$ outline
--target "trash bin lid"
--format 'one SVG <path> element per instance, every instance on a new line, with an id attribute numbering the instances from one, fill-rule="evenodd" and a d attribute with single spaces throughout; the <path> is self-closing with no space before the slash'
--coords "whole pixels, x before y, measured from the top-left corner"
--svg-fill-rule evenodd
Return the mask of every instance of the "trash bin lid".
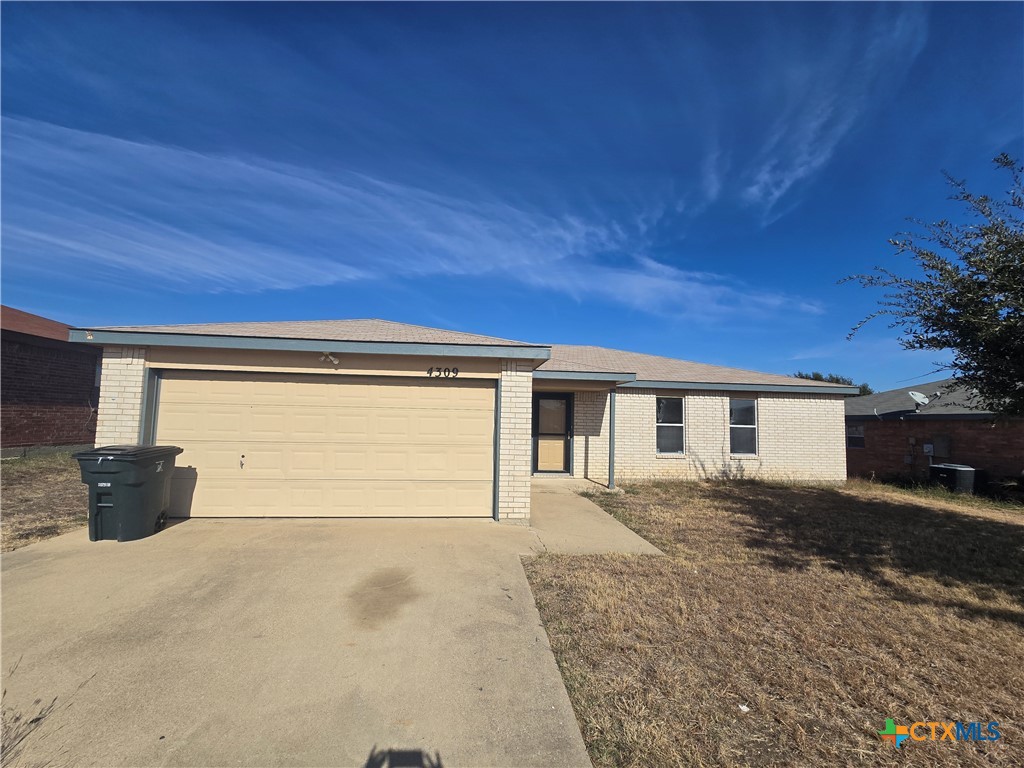
<path id="1" fill-rule="evenodd" d="M 967 470 L 974 471 L 974 468 L 968 465 L 948 463 L 940 466 L 950 469 L 961 470 Z"/>
<path id="2" fill-rule="evenodd" d="M 74 459 L 97 459 L 102 458 L 107 461 L 132 461 L 159 456 L 170 455 L 177 455 L 183 452 L 182 448 L 175 446 L 116 445 L 100 447 L 75 454 Z"/>

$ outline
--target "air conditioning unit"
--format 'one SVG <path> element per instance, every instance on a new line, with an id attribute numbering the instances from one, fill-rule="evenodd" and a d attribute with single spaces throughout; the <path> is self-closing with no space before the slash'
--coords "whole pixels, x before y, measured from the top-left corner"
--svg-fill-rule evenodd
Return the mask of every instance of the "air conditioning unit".
<path id="1" fill-rule="evenodd" d="M 930 467 L 930 480 L 953 491 L 964 493 L 973 493 L 975 488 L 975 480 L 976 472 L 975 468 L 966 465 L 956 464 L 935 464 Z"/>

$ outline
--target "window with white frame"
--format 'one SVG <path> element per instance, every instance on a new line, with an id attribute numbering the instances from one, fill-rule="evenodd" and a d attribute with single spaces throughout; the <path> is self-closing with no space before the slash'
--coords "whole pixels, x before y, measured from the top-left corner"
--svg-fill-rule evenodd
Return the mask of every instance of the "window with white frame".
<path id="1" fill-rule="evenodd" d="M 683 454 L 685 449 L 684 402 L 682 397 L 657 397 L 656 402 L 656 433 L 657 454 Z"/>
<path id="2" fill-rule="evenodd" d="M 864 425 L 857 425 L 855 426 L 846 426 L 846 433 L 847 438 L 846 442 L 847 448 L 854 448 L 861 449 L 865 447 Z"/>
<path id="3" fill-rule="evenodd" d="M 757 401 L 753 399 L 731 398 L 730 403 L 730 453 L 736 455 L 757 455 Z"/>

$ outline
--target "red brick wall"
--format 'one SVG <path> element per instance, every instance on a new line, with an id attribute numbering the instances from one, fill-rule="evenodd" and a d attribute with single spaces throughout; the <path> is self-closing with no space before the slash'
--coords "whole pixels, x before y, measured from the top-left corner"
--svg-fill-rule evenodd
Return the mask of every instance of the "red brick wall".
<path id="1" fill-rule="evenodd" d="M 33 338 L 5 333 L 0 344 L 0 446 L 7 448 L 46 445 L 64 445 L 93 444 L 95 435 L 96 421 L 94 408 L 98 400 L 98 390 L 95 386 L 98 354 L 90 349 L 71 344 L 43 340 L 33 343 Z"/>
<path id="2" fill-rule="evenodd" d="M 928 475 L 928 458 L 923 451 L 924 443 L 933 443 L 936 437 L 947 436 L 949 440 L 949 457 L 935 457 L 933 463 L 957 463 L 969 465 L 986 471 L 990 478 L 1019 477 L 1024 473 L 1024 420 L 1002 420 L 995 422 L 979 420 L 957 420 L 909 421 L 850 421 L 847 425 L 864 425 L 865 449 L 847 448 L 847 475 L 869 477 L 874 473 L 877 478 L 900 475 L 923 479 Z M 910 438 L 915 438 L 916 445 L 910 445 Z M 911 456 L 911 463 L 906 463 L 905 456 Z"/>

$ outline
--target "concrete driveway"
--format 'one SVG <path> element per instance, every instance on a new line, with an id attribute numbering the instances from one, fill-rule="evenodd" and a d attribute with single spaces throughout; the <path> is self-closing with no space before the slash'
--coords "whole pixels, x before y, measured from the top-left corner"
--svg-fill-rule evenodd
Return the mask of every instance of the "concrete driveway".
<path id="1" fill-rule="evenodd" d="M 139 543 L 89 542 L 84 529 L 2 556 L 4 707 L 30 718 L 55 699 L 53 708 L 24 744 L 20 764 L 119 766 L 200 765 L 387 766 L 391 748 L 391 764 L 465 766 L 590 766 L 566 693 L 520 564 L 520 555 L 542 549 L 534 530 L 484 521 L 292 520 L 189 520 Z"/>

